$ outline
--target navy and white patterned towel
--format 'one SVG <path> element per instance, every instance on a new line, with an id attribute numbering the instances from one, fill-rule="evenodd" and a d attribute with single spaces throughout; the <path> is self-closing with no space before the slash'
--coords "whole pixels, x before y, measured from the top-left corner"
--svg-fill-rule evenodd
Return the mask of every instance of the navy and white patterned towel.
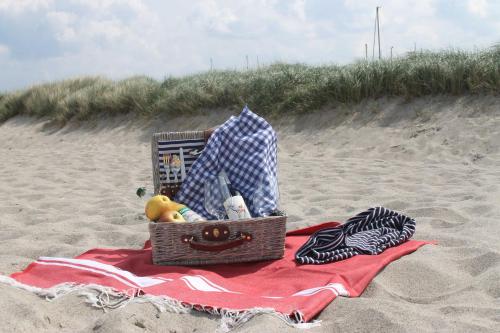
<path id="1" fill-rule="evenodd" d="M 320 230 L 313 234 L 309 239 L 295 254 L 295 260 L 301 264 L 321 264 L 343 260 L 359 254 L 367 254 L 374 255 L 379 254 L 389 247 L 393 247 L 406 241 L 411 238 L 415 231 L 416 224 L 415 220 L 399 213 L 383 207 L 375 207 L 360 213 L 339 226 Z"/>
<path id="2" fill-rule="evenodd" d="M 180 190 L 176 195 L 175 200 L 183 203 L 206 218 L 215 218 L 205 209 L 204 198 L 204 190 L 205 182 L 214 180 L 221 170 L 225 171 L 234 188 L 240 192 L 245 200 L 250 212 L 253 217 L 268 215 L 278 208 L 279 193 L 277 189 L 277 139 L 275 131 L 264 119 L 252 112 L 246 106 L 239 116 L 233 116 L 214 131 L 198 159 L 194 162 L 189 173 L 183 183 Z"/>

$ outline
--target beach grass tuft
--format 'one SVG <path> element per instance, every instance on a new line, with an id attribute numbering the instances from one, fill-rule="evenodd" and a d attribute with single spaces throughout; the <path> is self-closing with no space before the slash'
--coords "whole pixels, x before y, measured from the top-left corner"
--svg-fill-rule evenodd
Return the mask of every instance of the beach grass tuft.
<path id="1" fill-rule="evenodd" d="M 359 61 L 346 65 L 326 65 L 318 66 L 278 63 L 256 69 L 244 70 L 214 70 L 182 77 L 169 77 L 161 81 L 143 76 L 138 76 L 116 81 L 100 77 L 84 77 L 37 85 L 24 90 L 0 94 L 0 122 L 17 115 L 25 115 L 47 118 L 64 123 L 71 119 L 84 120 L 94 116 L 132 113 L 139 116 L 162 114 L 175 115 L 198 114 L 214 108 L 239 108 L 245 104 L 262 114 L 282 114 L 310 112 L 329 105 L 357 103 L 365 99 L 374 99 L 382 97 L 403 97 L 407 99 L 431 95 L 500 94 L 500 46 L 472 52 L 453 50 L 411 52 L 402 57 L 373 61 Z"/>

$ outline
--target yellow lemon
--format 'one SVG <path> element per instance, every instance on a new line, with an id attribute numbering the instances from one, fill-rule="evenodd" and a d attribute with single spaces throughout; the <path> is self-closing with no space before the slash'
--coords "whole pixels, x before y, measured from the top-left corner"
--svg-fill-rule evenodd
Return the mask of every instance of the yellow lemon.
<path id="1" fill-rule="evenodd" d="M 148 200 L 148 201 L 145 207 L 145 213 L 148 219 L 152 221 L 156 221 L 161 215 L 164 211 L 170 210 L 170 205 L 171 201 L 167 196 L 161 195 L 157 195 Z"/>

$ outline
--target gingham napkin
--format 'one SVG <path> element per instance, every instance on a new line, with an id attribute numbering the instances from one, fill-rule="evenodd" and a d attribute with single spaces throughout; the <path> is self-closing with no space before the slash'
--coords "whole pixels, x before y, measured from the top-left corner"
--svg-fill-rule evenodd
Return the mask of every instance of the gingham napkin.
<path id="1" fill-rule="evenodd" d="M 199 158 L 195 161 L 174 200 L 184 203 L 194 211 L 207 218 L 215 218 L 205 208 L 205 183 L 214 181 L 221 170 L 225 171 L 234 188 L 241 193 L 248 207 L 252 217 L 265 216 L 278 209 L 279 193 L 277 183 L 277 136 L 270 124 L 261 117 L 253 113 L 246 106 L 239 116 L 233 116 L 222 125 L 214 131 Z"/>

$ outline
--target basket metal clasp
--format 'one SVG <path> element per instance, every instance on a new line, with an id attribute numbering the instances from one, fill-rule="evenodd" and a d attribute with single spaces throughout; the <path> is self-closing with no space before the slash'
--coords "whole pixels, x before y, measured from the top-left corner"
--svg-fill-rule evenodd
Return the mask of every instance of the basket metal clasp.
<path id="1" fill-rule="evenodd" d="M 202 229 L 202 238 L 207 241 L 224 241 L 230 238 L 230 231 L 228 226 L 223 224 L 216 224 L 214 225 L 209 225 Z"/>

